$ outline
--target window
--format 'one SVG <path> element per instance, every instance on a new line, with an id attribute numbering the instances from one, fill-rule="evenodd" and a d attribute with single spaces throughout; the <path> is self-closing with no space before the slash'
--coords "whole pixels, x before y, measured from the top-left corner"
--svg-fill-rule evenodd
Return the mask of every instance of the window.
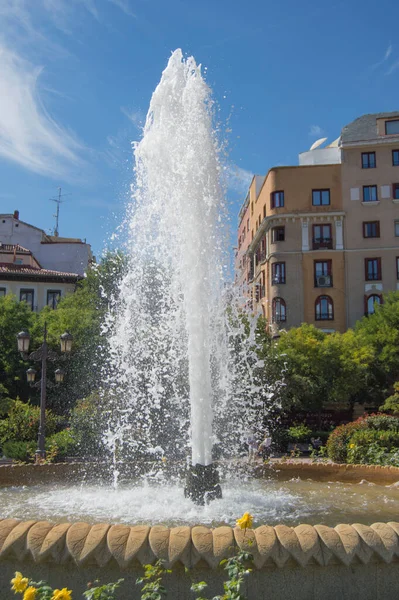
<path id="1" fill-rule="evenodd" d="M 381 258 L 365 258 L 365 277 L 366 281 L 373 281 L 382 279 L 381 266 Z"/>
<path id="2" fill-rule="evenodd" d="M 399 237 L 399 221 L 395 221 L 394 226 L 394 230 L 396 238 L 397 237 Z"/>
<path id="3" fill-rule="evenodd" d="M 399 200 L 399 183 L 394 183 L 393 186 L 393 199 Z"/>
<path id="4" fill-rule="evenodd" d="M 388 135 L 399 134 L 399 120 L 391 120 L 385 122 L 385 131 L 386 135 Z"/>
<path id="5" fill-rule="evenodd" d="M 6 288 L 2 287 L 0 287 L 0 297 L 4 297 L 6 294 Z"/>
<path id="6" fill-rule="evenodd" d="M 252 201 L 251 206 L 251 215 L 253 215 L 254 211 L 254 204 Z"/>
<path id="7" fill-rule="evenodd" d="M 275 208 L 284 207 L 284 191 L 276 191 L 271 193 L 271 209 Z"/>
<path id="8" fill-rule="evenodd" d="M 396 260 L 396 270 L 397 278 L 399 281 L 399 257 L 397 257 Z"/>
<path id="9" fill-rule="evenodd" d="M 399 166 L 399 150 L 393 150 L 392 153 L 392 162 L 393 166 Z"/>
<path id="10" fill-rule="evenodd" d="M 284 226 L 280 226 L 278 227 L 274 227 L 272 230 L 272 243 L 274 243 L 285 240 L 285 228 Z"/>
<path id="11" fill-rule="evenodd" d="M 263 207 L 263 219 L 267 218 L 266 217 L 266 203 Z"/>
<path id="12" fill-rule="evenodd" d="M 322 189 L 318 190 L 312 190 L 312 202 L 313 206 L 330 205 L 330 190 L 328 189 Z"/>
<path id="13" fill-rule="evenodd" d="M 286 282 L 285 269 L 285 262 L 276 262 L 272 264 L 272 285 L 279 284 L 285 284 Z"/>
<path id="14" fill-rule="evenodd" d="M 366 238 L 379 238 L 380 236 L 380 222 L 378 221 L 374 221 L 370 222 L 363 222 L 363 237 Z"/>
<path id="15" fill-rule="evenodd" d="M 272 304 L 272 321 L 276 323 L 281 322 L 285 322 L 286 320 L 286 305 L 285 301 L 281 298 L 278 297 L 273 299 Z"/>
<path id="16" fill-rule="evenodd" d="M 332 260 L 327 260 L 325 261 L 314 261 L 314 283 L 315 287 L 332 287 Z"/>
<path id="17" fill-rule="evenodd" d="M 365 310 L 366 315 L 370 315 L 374 313 L 375 311 L 375 307 L 376 305 L 380 305 L 382 303 L 382 299 L 381 296 L 375 294 L 370 296 L 367 298 L 366 296 L 366 312 Z"/>
<path id="18" fill-rule="evenodd" d="M 325 224 L 323 225 L 313 225 L 313 249 L 325 248 L 332 249 L 332 239 L 331 224 Z"/>
<path id="19" fill-rule="evenodd" d="M 334 320 L 334 310 L 333 303 L 332 299 L 328 296 L 320 296 L 316 299 L 315 306 L 315 321 L 326 320 Z"/>
<path id="20" fill-rule="evenodd" d="M 61 297 L 61 291 L 59 290 L 48 290 L 47 293 L 47 304 L 50 308 L 54 309 L 56 308 Z"/>
<path id="21" fill-rule="evenodd" d="M 249 233 L 249 219 L 247 219 L 247 230 Z"/>
<path id="22" fill-rule="evenodd" d="M 34 307 L 34 290 L 32 289 L 21 289 L 20 292 L 20 301 L 22 302 L 26 302 L 29 307 L 30 307 L 32 311 Z"/>
<path id="23" fill-rule="evenodd" d="M 376 157 L 375 152 L 365 152 L 367 153 L 362 153 L 362 168 L 365 169 L 372 168 L 376 168 Z"/>
<path id="24" fill-rule="evenodd" d="M 373 202 L 378 200 L 377 192 L 377 188 L 376 184 L 371 186 L 363 186 L 363 202 Z"/>

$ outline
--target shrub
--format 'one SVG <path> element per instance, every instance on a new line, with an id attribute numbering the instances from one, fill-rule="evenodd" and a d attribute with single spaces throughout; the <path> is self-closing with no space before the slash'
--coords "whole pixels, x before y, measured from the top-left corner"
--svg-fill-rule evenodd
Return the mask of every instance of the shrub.
<path id="1" fill-rule="evenodd" d="M 369 464 L 392 465 L 399 466 L 399 431 L 385 430 L 367 429 L 354 432 L 349 441 L 347 458 L 349 463 L 356 464 Z"/>
<path id="2" fill-rule="evenodd" d="M 0 422 L 0 443 L 1 445 L 10 440 L 29 441 L 33 441 L 37 439 L 40 416 L 40 408 L 36 406 L 32 406 L 19 400 L 14 400 L 12 404 L 8 417 Z M 55 433 L 60 424 L 60 418 L 55 415 L 51 410 L 46 410 L 46 435 L 50 436 Z"/>
<path id="3" fill-rule="evenodd" d="M 312 430 L 304 424 L 300 424 L 290 427 L 288 430 L 289 439 L 293 442 L 298 442 L 297 443 L 309 441 L 310 437 L 312 433 Z"/>
<path id="4" fill-rule="evenodd" d="M 30 458 L 32 451 L 34 452 L 36 447 L 36 443 L 32 441 L 30 442 L 13 440 L 9 440 L 3 444 L 2 449 L 3 453 L 7 458 L 12 459 L 18 461 L 27 462 Z"/>
<path id="5" fill-rule="evenodd" d="M 56 433 L 46 440 L 46 448 L 47 450 L 47 445 L 52 448 L 52 455 L 54 461 L 61 461 L 68 456 L 72 456 L 76 454 L 76 449 L 77 441 L 70 429 L 66 429 Z"/>
<path id="6" fill-rule="evenodd" d="M 346 462 L 347 458 L 347 446 L 350 439 L 354 432 L 366 428 L 363 417 L 357 420 L 357 421 L 338 426 L 331 433 L 327 441 L 327 454 L 330 459 L 335 462 Z"/>
<path id="7" fill-rule="evenodd" d="M 364 417 L 364 421 L 366 424 L 367 428 L 380 431 L 389 431 L 387 430 L 395 431 L 399 431 L 399 417 L 394 416 L 385 414 L 378 413 Z"/>
<path id="8" fill-rule="evenodd" d="M 380 406 L 380 410 L 392 413 L 395 415 L 399 415 L 399 382 L 396 382 L 393 386 L 394 390 L 394 394 L 387 398 L 382 406 Z"/>

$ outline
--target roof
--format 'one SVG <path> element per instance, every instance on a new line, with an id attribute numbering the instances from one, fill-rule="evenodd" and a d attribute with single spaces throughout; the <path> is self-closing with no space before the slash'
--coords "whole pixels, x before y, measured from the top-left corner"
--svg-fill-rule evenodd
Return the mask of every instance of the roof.
<path id="1" fill-rule="evenodd" d="M 369 114 L 363 115 L 347 125 L 342 129 L 341 136 L 341 143 L 343 144 L 360 141 L 364 141 L 376 139 L 378 138 L 376 120 L 382 118 L 393 118 L 397 117 L 399 120 L 399 111 L 394 112 Z"/>
<path id="2" fill-rule="evenodd" d="M 14 245 L 15 244 L 5 244 L 1 242 L 0 243 L 0 252 L 4 253 L 14 253 L 15 250 L 17 254 L 31 254 L 30 250 L 18 244 Z"/>
<path id="3" fill-rule="evenodd" d="M 54 280 L 68 282 L 75 282 L 83 277 L 75 273 L 62 272 L 39 268 L 28 265 L 19 265 L 1 262 L 0 265 L 0 280 L 9 279 L 36 280 Z"/>

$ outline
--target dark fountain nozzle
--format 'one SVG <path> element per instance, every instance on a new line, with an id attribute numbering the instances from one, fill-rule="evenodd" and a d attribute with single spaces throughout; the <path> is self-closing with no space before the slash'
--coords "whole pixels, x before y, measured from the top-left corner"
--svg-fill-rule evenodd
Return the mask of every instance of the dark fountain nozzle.
<path id="1" fill-rule="evenodd" d="M 195 504 L 200 505 L 208 504 L 212 500 L 222 498 L 222 492 L 219 478 L 219 474 L 215 465 L 214 464 L 206 465 L 197 464 L 189 467 L 186 478 L 186 486 L 184 492 L 186 497 L 190 498 Z"/>

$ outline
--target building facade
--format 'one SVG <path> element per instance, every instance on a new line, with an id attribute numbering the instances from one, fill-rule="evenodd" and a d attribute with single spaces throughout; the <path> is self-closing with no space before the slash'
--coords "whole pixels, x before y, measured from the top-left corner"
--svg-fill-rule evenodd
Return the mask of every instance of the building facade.
<path id="1" fill-rule="evenodd" d="M 77 238 L 65 238 L 46 234 L 44 230 L 20 220 L 19 211 L 15 211 L 14 214 L 0 214 L 0 243 L 12 245 L 19 245 L 29 249 L 43 268 L 56 271 L 76 273 L 82 277 L 93 260 L 90 244 Z"/>
<path id="2" fill-rule="evenodd" d="M 372 313 L 376 303 L 382 302 L 383 294 L 399 288 L 399 112 L 364 115 L 343 128 L 341 136 L 342 162 L 341 172 L 346 231 L 346 290 L 348 327 L 352 327 L 363 315 Z"/>
<path id="3" fill-rule="evenodd" d="M 243 247 L 241 239 L 241 255 L 236 269 L 245 264 L 247 276 L 238 270 L 235 280 L 240 281 L 246 276 L 248 284 L 248 301 L 253 311 L 266 317 L 272 333 L 277 334 L 279 329 L 310 323 L 326 332 L 344 331 L 364 315 L 374 311 L 375 303 L 382 302 L 382 294 L 399 288 L 399 112 L 362 116 L 343 128 L 340 139 L 321 149 L 317 143 L 307 152 L 302 153 L 299 158 L 299 166 L 277 167 L 269 171 L 259 192 L 251 195 L 251 188 L 240 214 L 246 218 L 246 230 L 251 233 L 249 245 Z"/>
<path id="4" fill-rule="evenodd" d="M 76 284 L 81 277 L 76 273 L 63 272 L 44 269 L 33 255 L 31 251 L 21 246 L 0 243 L 0 297 L 10 294 L 14 295 L 18 301 L 26 302 L 30 309 L 35 311 L 40 310 L 45 306 L 54 309 L 63 296 L 74 292 Z"/>

